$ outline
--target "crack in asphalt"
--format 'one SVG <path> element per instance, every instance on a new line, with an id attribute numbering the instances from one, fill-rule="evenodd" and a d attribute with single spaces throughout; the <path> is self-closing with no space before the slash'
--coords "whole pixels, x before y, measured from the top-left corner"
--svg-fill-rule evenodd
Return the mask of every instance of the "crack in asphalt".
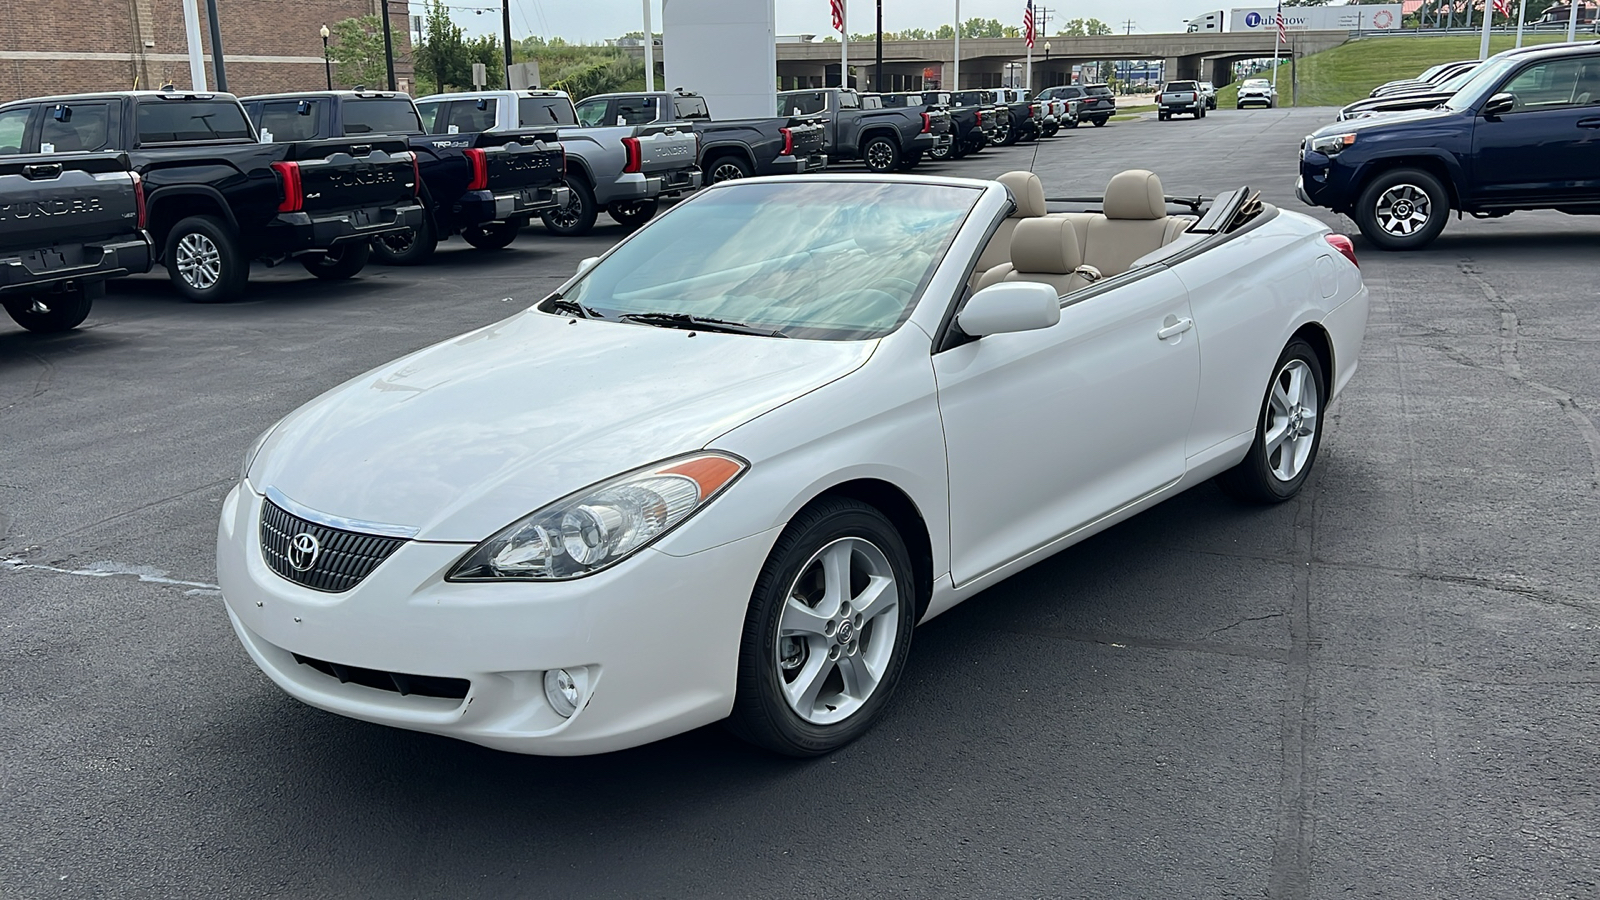
<path id="1" fill-rule="evenodd" d="M 0 572 L 36 571 L 60 575 L 101 578 L 123 576 L 132 576 L 141 582 L 191 588 L 185 595 L 220 594 L 220 587 L 216 584 L 172 578 L 167 571 L 153 567 L 135 565 L 111 561 L 98 562 L 82 568 L 72 569 L 33 563 L 14 557 L 0 558 Z"/>
<path id="2" fill-rule="evenodd" d="M 1590 458 L 1592 474 L 1591 487 L 1600 491 L 1600 431 L 1589 416 L 1580 408 L 1572 395 L 1527 377 L 1522 369 L 1519 356 L 1520 342 L 1520 320 L 1517 310 L 1488 283 L 1470 259 L 1463 259 L 1459 265 L 1459 271 L 1477 285 L 1491 306 L 1499 313 L 1501 322 L 1499 355 L 1502 369 L 1508 378 L 1553 399 L 1575 426 L 1586 443 Z"/>

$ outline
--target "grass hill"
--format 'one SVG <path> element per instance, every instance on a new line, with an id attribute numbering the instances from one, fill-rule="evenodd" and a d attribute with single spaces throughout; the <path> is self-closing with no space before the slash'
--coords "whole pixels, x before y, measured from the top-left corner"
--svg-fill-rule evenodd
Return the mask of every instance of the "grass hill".
<path id="1" fill-rule="evenodd" d="M 1413 77 L 1435 64 L 1478 57 L 1480 42 L 1479 36 L 1408 37 L 1396 36 L 1354 40 L 1333 49 L 1301 58 L 1297 63 L 1298 106 L 1342 106 L 1366 97 L 1373 87 L 1391 80 Z M 1291 80 L 1291 66 L 1285 61 L 1279 65 L 1278 89 L 1281 106 L 1289 106 L 1295 97 Z M 1515 47 L 1515 34 L 1496 34 L 1491 37 L 1491 54 Z M 1219 90 L 1218 106 L 1233 107 L 1236 96 L 1236 83 Z M 1564 35 L 1525 35 L 1525 44 L 1564 41 Z M 1272 78 L 1271 67 L 1251 77 Z"/>

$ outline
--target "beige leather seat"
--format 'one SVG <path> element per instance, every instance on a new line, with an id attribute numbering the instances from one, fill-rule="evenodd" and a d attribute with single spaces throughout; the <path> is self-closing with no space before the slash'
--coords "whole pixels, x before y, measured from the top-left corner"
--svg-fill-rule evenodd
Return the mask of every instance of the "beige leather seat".
<path id="1" fill-rule="evenodd" d="M 1019 223 L 1024 220 L 1046 216 L 1045 193 L 1040 179 L 1031 172 L 1017 171 L 1003 174 L 996 180 L 1007 187 L 1016 203 L 1016 208 L 1002 224 L 981 254 L 975 272 L 982 273 L 1010 261 L 1012 238 Z"/>
<path id="2" fill-rule="evenodd" d="M 1074 274 L 1082 263 L 1079 237 L 1074 223 L 1066 218 L 1052 216 L 1025 220 L 1018 223 L 1011 244 L 1011 262 L 999 265 L 986 271 L 975 286 L 979 289 L 1005 281 L 1039 282 L 1054 286 L 1061 296 L 1093 283 L 1080 275 Z"/>
<path id="3" fill-rule="evenodd" d="M 1166 214 L 1166 203 L 1160 178 L 1146 170 L 1129 170 L 1114 176 L 1106 188 L 1103 204 L 1103 214 L 1073 214 L 1082 235 L 1082 262 L 1098 269 L 1106 277 L 1126 272 L 1135 261 L 1169 244 L 1185 231 L 1195 220 L 1189 217 L 1171 217 Z"/>

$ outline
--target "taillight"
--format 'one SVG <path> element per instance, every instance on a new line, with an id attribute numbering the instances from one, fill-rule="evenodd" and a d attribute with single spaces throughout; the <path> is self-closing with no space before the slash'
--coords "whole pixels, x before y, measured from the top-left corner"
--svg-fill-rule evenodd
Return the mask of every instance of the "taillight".
<path id="1" fill-rule="evenodd" d="M 413 196 L 420 196 L 421 185 L 420 170 L 420 164 L 416 153 L 412 151 L 411 158 L 413 169 Z"/>
<path id="2" fill-rule="evenodd" d="M 1359 262 L 1356 256 L 1353 244 L 1350 238 L 1344 235 L 1331 233 L 1325 236 L 1327 243 L 1359 268 Z"/>
<path id="3" fill-rule="evenodd" d="M 788 128 L 780 128 L 780 133 L 784 139 L 784 143 L 781 155 L 786 156 L 792 155 L 794 150 L 794 145 L 792 131 Z"/>
<path id="4" fill-rule="evenodd" d="M 981 127 L 983 123 L 983 111 L 980 109 L 976 111 L 976 121 L 978 126 Z"/>
<path id="5" fill-rule="evenodd" d="M 636 174 L 642 172 L 642 149 L 638 139 L 629 137 L 621 139 L 628 157 L 623 172 L 629 174 Z"/>
<path id="6" fill-rule="evenodd" d="M 279 175 L 282 194 L 282 198 L 278 208 L 279 213 L 299 212 L 303 207 L 303 191 L 300 168 L 297 162 L 280 161 L 271 163 L 271 168 Z"/>
<path id="7" fill-rule="evenodd" d="M 486 190 L 488 186 L 488 170 L 486 152 L 481 149 L 474 148 L 465 150 L 464 154 L 469 163 L 471 174 L 467 189 L 473 191 Z"/>
<path id="8" fill-rule="evenodd" d="M 130 172 L 134 189 L 137 227 L 143 230 L 147 225 L 147 209 L 146 198 L 141 176 L 136 172 Z"/>
<path id="9" fill-rule="evenodd" d="M 931 115 L 926 112 L 921 113 L 923 124 L 922 133 L 925 134 L 931 132 Z"/>

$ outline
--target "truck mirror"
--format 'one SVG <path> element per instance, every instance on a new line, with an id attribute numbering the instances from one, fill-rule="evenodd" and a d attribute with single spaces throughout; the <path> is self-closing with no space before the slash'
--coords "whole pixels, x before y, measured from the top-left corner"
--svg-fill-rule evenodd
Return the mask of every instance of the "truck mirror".
<path id="1" fill-rule="evenodd" d="M 311 113 L 311 102 L 304 100 L 300 100 L 297 106 L 297 113 L 301 116 L 309 116 Z"/>
<path id="2" fill-rule="evenodd" d="M 476 101 L 476 109 L 480 111 L 485 111 L 488 107 L 487 100 L 481 98 Z"/>
<path id="3" fill-rule="evenodd" d="M 64 105 L 56 105 L 52 111 L 52 116 L 55 121 L 64 123 L 70 122 L 71 116 L 71 108 Z"/>
<path id="4" fill-rule="evenodd" d="M 1481 114 L 1487 118 L 1494 118 L 1514 110 L 1516 105 L 1516 96 L 1509 92 L 1501 92 L 1492 96 L 1485 104 Z"/>

